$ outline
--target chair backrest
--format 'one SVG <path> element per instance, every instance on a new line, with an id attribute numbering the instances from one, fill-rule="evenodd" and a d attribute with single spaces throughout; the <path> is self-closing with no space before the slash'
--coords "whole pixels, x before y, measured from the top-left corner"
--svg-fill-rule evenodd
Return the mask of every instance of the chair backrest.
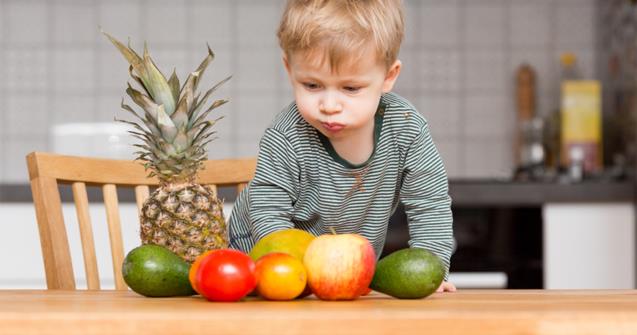
<path id="1" fill-rule="evenodd" d="M 147 178 L 147 173 L 139 162 L 124 160 L 103 159 L 69 156 L 38 152 L 32 152 L 26 157 L 44 261 L 48 289 L 76 289 L 75 279 L 66 229 L 64 222 L 59 184 L 71 185 L 79 227 L 82 250 L 88 289 L 100 289 L 99 277 L 86 186 L 96 186 L 102 189 L 107 221 L 116 289 L 121 290 L 128 289 L 121 274 L 121 266 L 124 256 L 117 192 L 117 187 L 128 187 L 134 189 L 138 212 L 149 195 L 149 187 L 158 185 L 158 178 Z M 238 193 L 253 178 L 256 165 L 256 158 L 243 159 L 208 160 L 198 176 L 198 183 L 214 186 L 236 186 Z"/>

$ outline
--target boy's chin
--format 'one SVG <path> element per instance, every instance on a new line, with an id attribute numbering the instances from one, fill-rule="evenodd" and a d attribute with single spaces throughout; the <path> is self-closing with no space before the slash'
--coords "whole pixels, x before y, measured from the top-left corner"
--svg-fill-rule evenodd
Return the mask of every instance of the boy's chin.
<path id="1" fill-rule="evenodd" d="M 337 132 L 333 132 L 323 129 L 314 127 L 328 139 L 332 140 L 342 138 L 346 136 L 344 132 L 344 130 L 340 130 Z"/>
<path id="2" fill-rule="evenodd" d="M 333 137 L 333 135 L 325 131 L 318 128 L 317 127 L 317 131 L 321 133 L 322 135 L 328 139 L 332 139 Z"/>

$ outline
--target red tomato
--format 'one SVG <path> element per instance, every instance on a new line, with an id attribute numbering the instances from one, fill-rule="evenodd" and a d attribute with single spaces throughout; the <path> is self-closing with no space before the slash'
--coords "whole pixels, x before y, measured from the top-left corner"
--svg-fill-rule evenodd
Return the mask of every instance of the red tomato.
<path id="1" fill-rule="evenodd" d="M 248 255 L 240 251 L 229 249 L 220 249 L 204 257 L 200 263 L 195 276 L 199 293 L 210 301 L 223 301 L 228 302 L 240 300 L 255 288 L 257 282 L 255 274 L 255 263 Z"/>

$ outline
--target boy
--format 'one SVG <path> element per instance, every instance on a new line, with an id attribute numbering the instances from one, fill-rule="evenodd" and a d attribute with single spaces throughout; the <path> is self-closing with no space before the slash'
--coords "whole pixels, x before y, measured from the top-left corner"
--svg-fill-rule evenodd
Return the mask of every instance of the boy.
<path id="1" fill-rule="evenodd" d="M 318 235 L 329 233 L 332 227 L 339 233 L 357 233 L 368 238 L 379 257 L 385 241 L 389 219 L 399 201 L 404 203 L 409 221 L 410 246 L 428 249 L 439 256 L 448 270 L 452 246 L 452 220 L 446 172 L 431 138 L 427 123 L 411 104 L 401 97 L 390 92 L 401 70 L 401 62 L 396 58 L 404 32 L 401 0 L 289 0 L 277 34 L 283 53 L 283 61 L 293 88 L 295 101 L 278 115 L 261 140 L 256 175 L 247 188 L 239 195 L 229 221 L 230 246 L 248 252 L 257 240 L 274 231 L 294 227 Z M 456 287 L 445 281 L 437 291 L 454 291 Z"/>

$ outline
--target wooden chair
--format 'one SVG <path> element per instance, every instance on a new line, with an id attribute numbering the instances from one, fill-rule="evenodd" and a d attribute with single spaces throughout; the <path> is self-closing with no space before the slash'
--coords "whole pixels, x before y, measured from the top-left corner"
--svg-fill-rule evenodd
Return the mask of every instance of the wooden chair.
<path id="1" fill-rule="evenodd" d="M 61 198 L 58 184 L 71 184 L 78 222 L 88 289 L 100 289 L 99 278 L 86 185 L 101 187 L 105 205 L 116 290 L 127 290 L 121 272 L 121 266 L 124 256 L 120 219 L 118 205 L 117 186 L 134 188 L 138 212 L 149 194 L 150 186 L 158 185 L 157 178 L 147 178 L 147 173 L 141 164 L 132 160 L 117 160 L 67 156 L 38 152 L 33 152 L 26 156 L 37 219 L 46 275 L 47 289 L 76 289 L 68 239 L 63 217 Z M 205 162 L 205 168 L 200 172 L 198 182 L 216 187 L 221 186 L 235 186 L 239 192 L 253 176 L 256 166 L 256 159 L 233 159 L 231 160 L 209 160 Z"/>

